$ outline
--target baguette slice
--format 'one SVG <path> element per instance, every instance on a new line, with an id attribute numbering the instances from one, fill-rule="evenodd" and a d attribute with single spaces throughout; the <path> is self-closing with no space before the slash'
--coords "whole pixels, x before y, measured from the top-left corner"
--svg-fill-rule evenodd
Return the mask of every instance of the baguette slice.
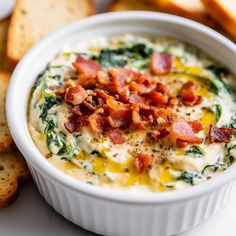
<path id="1" fill-rule="evenodd" d="M 7 36 L 9 23 L 9 19 L 5 19 L 5 20 L 0 21 L 0 70 L 9 71 L 13 71 L 13 67 L 10 63 L 7 56 Z"/>
<path id="2" fill-rule="evenodd" d="M 141 10 L 152 11 L 156 11 L 157 9 L 156 7 L 145 0 L 138 0 L 140 1 L 134 0 L 117 0 L 115 1 L 114 1 L 110 9 L 112 11 L 118 11 L 135 10 Z"/>
<path id="3" fill-rule="evenodd" d="M 12 203 L 16 198 L 18 193 L 19 188 L 19 184 L 29 179 L 30 175 L 30 174 L 25 161 L 21 154 L 16 150 L 12 151 L 14 152 L 10 152 L 0 153 L 0 208 L 6 207 Z"/>
<path id="4" fill-rule="evenodd" d="M 71 22 L 75 21 L 92 14 L 94 11 L 93 5 L 91 0 L 42 0 L 38 1 L 26 0 L 17 0 L 15 8 L 10 23 L 9 31 L 8 35 L 7 54 L 10 59 L 14 62 L 17 63 L 32 46 L 43 37 L 50 32 L 54 31 L 64 25 Z"/>
<path id="5" fill-rule="evenodd" d="M 5 104 L 5 99 L 9 81 L 10 79 L 11 74 L 7 72 L 0 72 L 0 86 L 1 90 L 0 97 L 0 151 L 6 151 L 12 148 L 13 144 L 13 140 L 9 131 L 6 119 Z"/>
<path id="6" fill-rule="evenodd" d="M 204 6 L 201 1 L 202 0 L 150 0 L 151 2 L 157 6 L 160 10 L 161 11 L 181 16 L 194 20 L 207 25 L 213 27 L 216 25 L 215 23 L 208 14 L 204 7 Z"/>
<path id="7" fill-rule="evenodd" d="M 202 2 L 204 5 L 208 13 L 234 38 L 235 41 L 236 39 L 236 1 L 232 0 L 202 0 Z"/>

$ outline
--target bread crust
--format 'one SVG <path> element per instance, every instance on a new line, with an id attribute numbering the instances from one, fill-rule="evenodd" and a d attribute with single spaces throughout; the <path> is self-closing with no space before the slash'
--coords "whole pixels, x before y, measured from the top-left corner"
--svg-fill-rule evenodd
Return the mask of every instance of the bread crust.
<path id="1" fill-rule="evenodd" d="M 85 9 L 78 9 L 77 7 L 77 12 L 73 11 L 73 8 L 69 8 L 68 6 L 71 0 L 63 1 L 64 4 L 68 4 L 63 8 L 64 12 L 64 24 L 60 18 L 60 24 L 55 23 L 58 19 L 58 13 L 56 16 L 45 19 L 47 29 L 39 27 L 38 21 L 44 19 L 43 15 L 35 14 L 30 12 L 33 10 L 38 13 L 39 11 L 35 8 L 39 7 L 37 4 L 33 5 L 31 0 L 17 0 L 16 5 L 11 18 L 9 28 L 8 34 L 7 51 L 7 55 L 12 64 L 16 65 L 23 56 L 38 40 L 42 38 L 48 33 L 53 31 L 59 27 L 66 24 L 71 22 L 93 14 L 95 13 L 95 8 L 92 0 L 88 0 L 78 1 L 78 5 L 81 2 L 86 5 L 86 11 L 82 11 Z M 42 8 L 47 6 L 48 15 L 50 15 L 50 11 L 52 12 L 50 7 L 49 2 L 45 1 L 45 5 L 41 4 Z M 27 12 L 23 10 L 26 4 L 31 4 L 33 9 L 31 11 L 27 5 Z M 52 2 L 54 5 L 54 7 L 60 3 L 60 0 L 55 0 Z M 73 0 L 73 5 L 75 4 L 75 0 Z M 30 18 L 30 22 L 26 22 Z M 37 28 L 37 32 L 33 31 Z M 29 1 L 26 3 L 23 1 Z"/>
<path id="2" fill-rule="evenodd" d="M 216 0 L 201 0 L 209 14 L 234 38 L 236 41 L 236 16 L 234 15 L 229 11 L 227 9 L 223 4 L 223 0 L 220 4 L 220 2 Z"/>
<path id="3" fill-rule="evenodd" d="M 110 8 L 110 11 L 114 11 L 112 12 L 118 11 L 135 10 L 141 10 L 152 11 L 156 11 L 157 9 L 154 5 L 144 0 L 138 0 L 140 1 L 134 0 L 115 0 L 112 4 Z"/>
<path id="4" fill-rule="evenodd" d="M 218 26 L 217 25 L 210 16 L 205 10 L 203 6 L 201 7 L 202 4 L 200 0 L 198 0 L 200 4 L 199 8 L 195 10 L 189 10 L 188 7 L 185 8 L 173 0 L 149 0 L 158 7 L 160 11 L 166 12 L 172 14 L 178 15 L 184 17 L 197 21 L 206 25 L 207 25 L 212 28 L 216 28 Z M 190 1 L 192 0 L 188 0 Z"/>
<path id="5" fill-rule="evenodd" d="M 14 202 L 18 195 L 20 185 L 30 179 L 30 174 L 26 163 L 23 157 L 19 152 L 19 151 L 15 149 L 15 150 L 10 152 L 0 153 L 0 204 L 0 208 L 4 208 L 8 206 L 13 202 Z"/>
<path id="6" fill-rule="evenodd" d="M 2 71 L 0 71 L 0 85 L 1 89 L 0 98 L 0 152 L 3 151 L 8 151 L 12 149 L 14 145 L 13 140 L 11 136 L 10 132 L 8 128 L 5 111 L 5 101 L 6 93 L 11 75 L 10 73 Z"/>

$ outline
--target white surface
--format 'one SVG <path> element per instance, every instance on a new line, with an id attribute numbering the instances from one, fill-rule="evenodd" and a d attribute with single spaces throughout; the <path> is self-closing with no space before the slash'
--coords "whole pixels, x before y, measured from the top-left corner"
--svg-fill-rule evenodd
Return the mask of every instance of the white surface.
<path id="1" fill-rule="evenodd" d="M 22 187 L 18 200 L 8 208 L 4 209 L 0 211 L 0 235 L 3 236 L 72 236 L 94 236 L 96 235 L 80 228 L 71 223 L 58 214 L 50 207 L 47 204 L 40 195 L 32 181 L 31 182 Z M 179 234 L 174 236 L 236 236 L 236 194 L 234 194 L 232 200 L 221 210 L 200 225 L 184 233 Z"/>
<path id="2" fill-rule="evenodd" d="M 11 13 L 13 9 L 15 2 L 15 0 L 0 0 L 0 20 L 1 20 L 9 16 Z"/>

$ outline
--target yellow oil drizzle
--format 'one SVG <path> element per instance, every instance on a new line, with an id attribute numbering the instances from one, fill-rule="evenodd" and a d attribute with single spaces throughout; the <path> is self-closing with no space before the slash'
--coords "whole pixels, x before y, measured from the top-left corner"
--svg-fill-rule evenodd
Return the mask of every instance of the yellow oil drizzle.
<path id="1" fill-rule="evenodd" d="M 183 149 L 177 149 L 175 152 L 175 153 L 177 156 L 184 155 L 185 154 L 185 150 Z"/>
<path id="2" fill-rule="evenodd" d="M 44 141 L 45 139 L 45 135 L 43 134 L 41 134 L 39 138 L 40 138 L 41 141 Z"/>
<path id="3" fill-rule="evenodd" d="M 94 52 L 100 52 L 101 50 L 101 48 L 95 47 L 91 47 L 90 46 L 89 51 Z"/>
<path id="4" fill-rule="evenodd" d="M 200 119 L 200 120 L 203 125 L 204 131 L 207 132 L 209 131 L 209 128 L 211 124 L 215 123 L 215 117 L 214 113 L 209 111 L 205 111 Z"/>
<path id="5" fill-rule="evenodd" d="M 174 181 L 173 177 L 170 173 L 169 169 L 165 168 L 159 176 L 160 182 L 163 183 L 168 183 Z"/>
<path id="6" fill-rule="evenodd" d="M 197 95 L 200 96 L 204 97 L 208 99 L 212 98 L 211 97 L 211 92 L 210 94 L 209 90 L 208 86 L 201 81 L 197 80 L 194 76 L 183 74 L 179 74 L 182 76 L 180 77 L 184 79 L 187 81 L 197 81 L 200 86 L 199 87 L 197 91 Z M 185 71 L 189 73 L 189 74 L 198 75 L 202 74 L 203 72 L 201 68 L 197 67 L 192 67 L 186 66 L 183 64 L 181 62 L 180 58 L 175 58 L 175 66 L 178 70 L 183 71 Z"/>

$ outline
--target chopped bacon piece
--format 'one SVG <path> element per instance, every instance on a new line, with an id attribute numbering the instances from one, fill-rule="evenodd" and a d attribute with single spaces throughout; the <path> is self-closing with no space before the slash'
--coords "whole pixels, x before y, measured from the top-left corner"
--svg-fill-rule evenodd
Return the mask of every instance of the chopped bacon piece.
<path id="1" fill-rule="evenodd" d="M 65 128 L 71 133 L 80 131 L 80 129 L 84 126 L 88 125 L 88 120 L 87 122 L 88 116 L 83 116 L 71 115 L 68 119 L 68 121 L 64 123 Z"/>
<path id="2" fill-rule="evenodd" d="M 169 130 L 168 132 L 167 128 L 162 128 L 159 130 L 152 130 L 147 133 L 147 136 L 153 140 L 155 141 L 159 141 L 161 139 L 165 137 L 169 134 Z"/>
<path id="3" fill-rule="evenodd" d="M 76 60 L 77 61 L 73 63 L 73 66 L 82 74 L 93 75 L 91 76 L 95 77 L 98 71 L 102 70 L 101 66 L 97 63 L 99 62 L 93 60 L 87 59 L 79 55 Z"/>
<path id="4" fill-rule="evenodd" d="M 181 140 L 182 139 L 177 139 L 176 142 L 176 146 L 178 147 L 182 147 L 182 148 L 186 147 L 189 143 L 189 142 Z"/>
<path id="5" fill-rule="evenodd" d="M 135 91 L 141 94 L 147 93 L 151 91 L 153 89 L 150 87 L 148 87 L 143 84 L 139 83 L 137 83 L 134 81 L 132 81 L 129 86 L 129 88 L 131 91 Z"/>
<path id="6" fill-rule="evenodd" d="M 151 102 L 155 105 L 166 105 L 168 102 L 168 96 L 165 94 L 159 92 L 153 91 L 149 94 L 150 99 L 151 97 Z"/>
<path id="7" fill-rule="evenodd" d="M 83 101 L 83 105 L 89 109 L 89 110 L 94 111 L 98 108 L 98 107 L 86 101 Z"/>
<path id="8" fill-rule="evenodd" d="M 199 131 L 203 130 L 203 126 L 199 121 L 195 120 L 196 121 L 190 121 L 189 120 L 188 125 L 189 123 L 192 128 L 194 132 L 194 133 L 198 133 Z"/>
<path id="9" fill-rule="evenodd" d="M 210 143 L 216 142 L 219 143 L 229 143 L 231 139 L 234 132 L 234 129 L 232 128 L 223 128 L 225 127 L 219 128 L 214 125 L 210 125 L 209 135 L 209 139 Z"/>
<path id="10" fill-rule="evenodd" d="M 80 74 L 78 76 L 78 83 L 84 87 L 84 88 L 88 88 L 94 86 L 96 82 L 96 78 L 95 78 L 98 71 L 102 70 L 101 66 L 97 62 L 93 60 L 87 59 L 81 56 L 78 56 L 76 60 L 76 62 L 72 63 L 72 64 Z"/>
<path id="11" fill-rule="evenodd" d="M 105 100 L 111 97 L 108 93 L 101 89 L 95 89 L 96 94 L 101 98 Z"/>
<path id="12" fill-rule="evenodd" d="M 125 142 L 126 140 L 126 139 L 123 132 L 119 129 L 113 129 L 115 130 L 111 130 L 109 133 L 109 136 L 114 144 L 121 144 Z"/>
<path id="13" fill-rule="evenodd" d="M 106 100 L 106 101 L 108 108 L 110 112 L 110 116 L 108 117 L 108 121 L 111 126 L 112 127 L 114 128 L 128 126 L 131 122 L 131 112 L 130 105 L 128 104 L 124 104 L 120 102 L 118 102 L 111 97 Z"/>
<path id="14" fill-rule="evenodd" d="M 155 109 L 153 109 L 153 107 L 143 104 L 137 103 L 138 104 L 133 104 L 132 109 L 132 120 L 135 127 L 139 129 L 143 129 L 144 130 L 146 125 L 153 123 L 155 115 Z"/>
<path id="15" fill-rule="evenodd" d="M 97 74 L 97 78 L 99 83 L 104 84 L 108 84 L 112 82 L 108 74 L 109 73 L 107 73 L 103 71 L 98 71 Z"/>
<path id="16" fill-rule="evenodd" d="M 64 99 L 66 103 L 70 103 L 74 105 L 78 105 L 82 103 L 86 98 L 88 96 L 86 92 L 82 86 L 78 85 L 74 87 L 72 87 L 67 89 L 65 94 Z"/>
<path id="17" fill-rule="evenodd" d="M 154 91 L 162 93 L 166 93 L 167 91 L 167 85 L 159 82 L 156 84 L 155 90 L 154 88 Z"/>
<path id="18" fill-rule="evenodd" d="M 159 108 L 153 111 L 155 111 L 155 118 L 162 118 L 167 125 L 169 126 L 172 122 L 176 120 L 177 117 L 176 114 L 175 114 L 173 109 L 169 108 Z"/>
<path id="19" fill-rule="evenodd" d="M 180 95 L 182 103 L 186 106 L 190 106 L 199 105 L 202 101 L 202 97 L 198 96 L 197 97 L 196 90 L 196 85 L 193 81 L 189 81 L 185 83 L 184 83 L 180 91 Z"/>
<path id="20" fill-rule="evenodd" d="M 128 101 L 128 102 L 132 104 L 135 103 L 143 103 L 144 101 L 144 100 L 140 95 L 136 94 L 131 94 L 130 96 L 129 94 Z"/>
<path id="21" fill-rule="evenodd" d="M 103 71 L 99 71 L 97 74 L 97 79 L 100 84 L 99 83 L 100 88 L 103 88 L 112 93 L 118 92 L 117 91 L 117 89 L 114 83 L 110 77 L 109 74 Z"/>
<path id="22" fill-rule="evenodd" d="M 128 76 L 125 70 L 121 68 L 113 68 L 109 70 L 109 72 L 113 79 L 114 83 L 114 85 L 118 94 L 124 94 L 126 91 L 125 87 L 126 83 L 126 80 Z"/>
<path id="23" fill-rule="evenodd" d="M 186 142 L 199 144 L 202 143 L 203 140 L 202 139 L 197 137 L 194 132 L 191 126 L 191 125 L 184 121 L 180 121 L 182 120 L 173 122 L 170 128 L 170 132 L 171 138 L 174 138 L 175 140 L 179 139 Z"/>
<path id="24" fill-rule="evenodd" d="M 102 133 L 104 128 L 106 124 L 106 120 L 104 116 L 103 116 L 98 113 L 103 113 L 104 110 L 101 108 L 98 109 L 92 114 L 88 117 L 88 120 L 91 127 L 94 132 L 100 134 L 98 133 Z"/>
<path id="25" fill-rule="evenodd" d="M 142 154 L 139 154 L 135 157 L 134 161 L 134 165 L 136 169 L 139 173 L 142 173 L 148 169 L 152 167 L 153 159 L 154 158 L 151 155 L 147 154 L 140 153 Z"/>
<path id="26" fill-rule="evenodd" d="M 154 54 L 153 52 L 151 59 L 151 63 L 150 68 L 152 72 L 156 75 L 164 75 L 170 73 L 172 68 L 172 56 L 169 54 L 160 54 L 155 52 Z"/>
<path id="27" fill-rule="evenodd" d="M 167 106 L 172 107 L 174 107 L 177 103 L 177 98 L 175 97 L 171 97 L 168 99 L 168 103 Z"/>

